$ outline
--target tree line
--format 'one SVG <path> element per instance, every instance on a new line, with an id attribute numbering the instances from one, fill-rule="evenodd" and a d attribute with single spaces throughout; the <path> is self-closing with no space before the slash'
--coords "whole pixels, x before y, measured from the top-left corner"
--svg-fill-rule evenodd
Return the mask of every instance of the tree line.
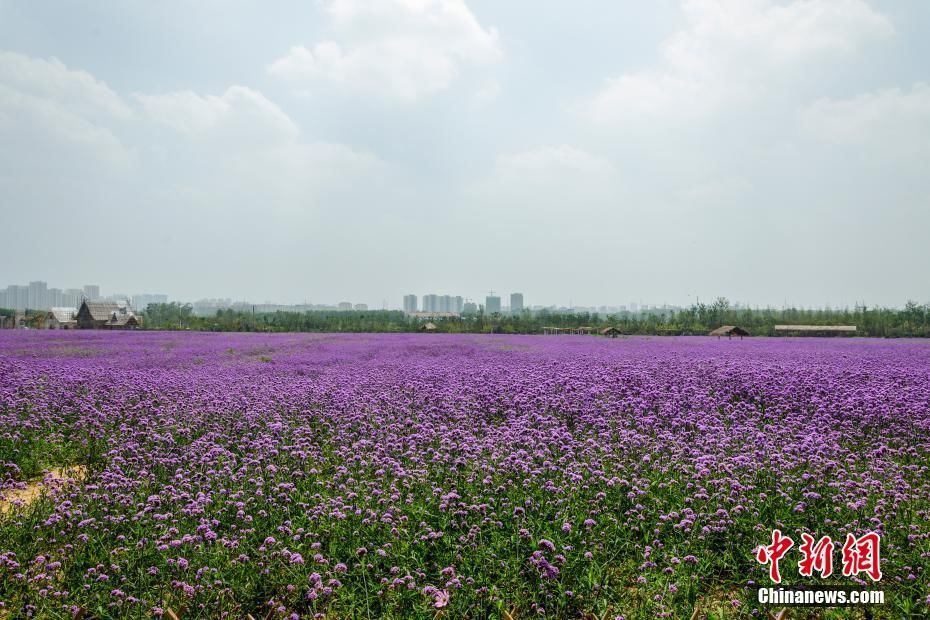
<path id="1" fill-rule="evenodd" d="M 574 327 L 587 326 L 598 330 L 612 325 L 628 335 L 704 335 L 722 325 L 738 325 L 756 336 L 775 336 L 774 326 L 780 324 L 833 325 L 856 325 L 858 336 L 879 337 L 930 337 L 930 306 L 909 302 L 902 308 L 856 306 L 852 309 L 752 308 L 732 306 L 728 300 L 722 297 L 709 304 L 699 303 L 680 310 L 654 310 L 636 313 L 622 312 L 613 314 L 569 313 L 545 310 L 524 312 L 517 314 L 487 314 L 482 311 L 470 316 L 433 318 L 429 320 L 440 333 L 480 333 L 541 334 L 544 327 Z M 218 311 L 214 316 L 196 316 L 190 304 L 149 304 L 144 313 L 143 329 L 172 330 L 287 332 L 413 332 L 421 330 L 426 321 L 408 316 L 400 311 L 376 310 L 365 311 L 251 312 L 231 309 Z"/>

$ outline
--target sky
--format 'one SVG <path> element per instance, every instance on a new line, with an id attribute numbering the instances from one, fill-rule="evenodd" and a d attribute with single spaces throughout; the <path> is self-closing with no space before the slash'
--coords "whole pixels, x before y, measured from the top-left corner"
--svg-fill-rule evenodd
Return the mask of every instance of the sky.
<path id="1" fill-rule="evenodd" d="M 523 292 L 527 305 L 687 304 L 720 296 L 757 306 L 902 305 L 909 299 L 930 303 L 930 5 L 910 0 L 507 0 L 198 0 L 60 2 L 51 0 L 0 0 L 0 286 L 40 279 L 61 288 L 99 282 L 105 292 L 163 292 L 183 301 L 214 297 L 286 303 L 350 301 L 399 308 L 404 294 L 454 294 L 480 300 L 489 292 Z"/>

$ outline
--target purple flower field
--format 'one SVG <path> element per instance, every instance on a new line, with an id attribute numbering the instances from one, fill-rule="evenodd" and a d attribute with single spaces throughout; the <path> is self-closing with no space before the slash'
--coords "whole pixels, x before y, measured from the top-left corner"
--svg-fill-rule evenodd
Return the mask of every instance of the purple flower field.
<path id="1" fill-rule="evenodd" d="M 754 558 L 776 527 L 799 542 L 805 532 L 842 541 L 847 534 L 880 533 L 885 604 L 872 610 L 875 618 L 927 617 L 930 554 L 930 342 L 847 339 L 628 338 L 505 336 L 0 332 L 0 509 L 0 618 L 67 618 L 80 609 L 86 618 L 153 617 L 184 608 L 184 618 L 390 618 L 691 618 L 763 617 L 752 584 L 769 585 L 769 569 Z M 834 573 L 828 580 L 798 576 L 796 548 L 780 562 L 785 584 L 872 583 Z M 863 617 L 861 612 L 807 610 L 790 617 Z"/>

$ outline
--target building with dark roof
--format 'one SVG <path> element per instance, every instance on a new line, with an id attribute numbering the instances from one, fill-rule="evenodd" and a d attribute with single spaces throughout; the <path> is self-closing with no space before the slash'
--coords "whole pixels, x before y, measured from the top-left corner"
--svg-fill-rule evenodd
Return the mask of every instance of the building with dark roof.
<path id="1" fill-rule="evenodd" d="M 729 338 L 733 336 L 739 336 L 740 338 L 750 335 L 748 331 L 737 326 L 724 325 L 714 330 L 708 335 L 720 337 L 725 336 Z"/>
<path id="2" fill-rule="evenodd" d="M 133 329 L 139 327 L 141 323 L 128 306 L 111 301 L 101 300 L 84 300 L 77 314 L 76 321 L 78 329 Z"/>

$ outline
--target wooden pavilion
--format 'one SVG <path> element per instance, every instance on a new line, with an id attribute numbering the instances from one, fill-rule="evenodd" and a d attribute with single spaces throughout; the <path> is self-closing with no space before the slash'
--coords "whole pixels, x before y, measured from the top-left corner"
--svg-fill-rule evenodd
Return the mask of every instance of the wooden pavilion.
<path id="1" fill-rule="evenodd" d="M 738 326 L 724 325 L 710 332 L 709 336 L 717 336 L 719 338 L 725 335 L 729 339 L 737 335 L 741 339 L 745 336 L 750 336 L 750 333 L 746 330 Z"/>

